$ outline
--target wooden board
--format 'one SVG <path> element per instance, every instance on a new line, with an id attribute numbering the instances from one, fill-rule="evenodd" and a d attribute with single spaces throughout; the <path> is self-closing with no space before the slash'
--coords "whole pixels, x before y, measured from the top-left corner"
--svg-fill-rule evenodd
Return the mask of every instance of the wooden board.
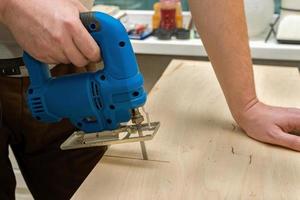
<path id="1" fill-rule="evenodd" d="M 161 121 L 162 125 L 154 140 L 146 143 L 150 160 L 146 161 L 141 160 L 139 144 L 113 145 L 102 160 L 94 169 L 73 197 L 73 199 L 88 199 L 153 200 L 238 199 L 300 199 L 300 153 L 260 143 L 249 138 L 237 127 L 231 116 L 226 103 L 211 66 L 209 62 L 201 62 L 173 60 L 151 92 L 146 106 L 153 119 Z M 270 104 L 286 106 L 300 106 L 300 78 L 297 68 L 261 66 L 255 66 L 256 83 L 259 97 Z"/>

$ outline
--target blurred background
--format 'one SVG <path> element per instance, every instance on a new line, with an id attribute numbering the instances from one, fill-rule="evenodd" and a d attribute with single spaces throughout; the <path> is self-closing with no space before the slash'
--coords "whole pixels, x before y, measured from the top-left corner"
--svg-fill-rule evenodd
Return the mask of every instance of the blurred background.
<path id="1" fill-rule="evenodd" d="M 119 6 L 122 9 L 133 10 L 131 9 L 144 10 L 152 10 L 153 8 L 153 4 L 157 1 L 153 0 L 96 0 L 96 4 L 115 5 Z M 181 0 L 182 6 L 184 11 L 188 10 L 188 5 L 187 0 Z M 281 0 L 275 0 L 276 10 L 277 13 L 279 13 Z"/>

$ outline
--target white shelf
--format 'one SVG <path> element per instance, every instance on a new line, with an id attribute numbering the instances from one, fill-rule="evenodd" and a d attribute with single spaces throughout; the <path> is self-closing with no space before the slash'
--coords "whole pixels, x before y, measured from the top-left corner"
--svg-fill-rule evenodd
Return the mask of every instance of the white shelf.
<path id="1" fill-rule="evenodd" d="M 159 40 L 153 37 L 151 37 L 144 40 L 131 40 L 135 53 L 140 54 L 154 54 L 165 55 L 188 56 L 207 56 L 207 54 L 202 43 L 201 39 L 192 39 L 185 41 L 176 40 L 164 41 Z M 285 60 L 296 61 L 300 61 L 300 45 L 278 44 L 273 37 L 266 44 L 263 37 L 262 39 L 251 40 L 250 45 L 252 56 L 255 59 Z"/>
<path id="2" fill-rule="evenodd" d="M 150 37 L 144 40 L 131 40 L 135 53 L 140 54 L 152 54 L 163 55 L 186 56 L 207 56 L 206 52 L 202 43 L 200 39 L 180 40 L 175 39 L 166 41 L 159 40 L 154 37 Z M 266 33 L 257 38 L 251 38 L 250 43 L 251 52 L 254 59 L 282 60 L 295 61 L 300 61 L 300 45 L 278 44 L 273 34 L 270 39 L 267 43 L 264 42 L 267 33 Z M 126 12 L 128 15 L 127 20 L 134 23 L 147 23 L 151 22 L 152 11 L 135 11 L 127 10 Z M 186 22 L 190 16 L 189 12 L 184 12 L 184 22 Z"/>

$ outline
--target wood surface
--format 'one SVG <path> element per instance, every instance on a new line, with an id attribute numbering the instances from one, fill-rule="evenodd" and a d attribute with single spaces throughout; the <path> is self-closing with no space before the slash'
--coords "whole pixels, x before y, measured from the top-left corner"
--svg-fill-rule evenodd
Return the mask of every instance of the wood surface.
<path id="1" fill-rule="evenodd" d="M 261 143 L 253 140 L 246 136 L 237 126 L 231 116 L 211 66 L 208 62 L 173 60 L 150 93 L 146 107 L 152 119 L 161 121 L 161 127 L 154 140 L 146 143 L 150 160 L 148 161 L 141 160 L 141 154 L 139 144 L 113 145 L 75 194 L 72 199 L 145 200 L 177 200 L 220 199 L 264 199 L 268 200 L 285 199 L 291 200 L 300 199 L 300 153 Z M 254 66 L 258 95 L 263 101 L 273 105 L 290 106 L 300 107 L 300 76 L 297 68 L 261 66 Z"/>

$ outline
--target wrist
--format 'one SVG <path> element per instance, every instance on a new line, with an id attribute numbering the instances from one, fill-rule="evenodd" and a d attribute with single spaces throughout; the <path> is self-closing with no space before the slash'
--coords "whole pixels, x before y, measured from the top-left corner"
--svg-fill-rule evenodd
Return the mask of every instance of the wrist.
<path id="1" fill-rule="evenodd" d="M 249 101 L 239 108 L 235 109 L 232 109 L 232 114 L 235 120 L 239 125 L 243 124 L 243 120 L 244 122 L 245 120 L 250 117 L 248 116 L 249 110 L 253 109 L 256 106 L 261 103 L 257 97 L 255 95 L 255 97 L 249 100 Z"/>

